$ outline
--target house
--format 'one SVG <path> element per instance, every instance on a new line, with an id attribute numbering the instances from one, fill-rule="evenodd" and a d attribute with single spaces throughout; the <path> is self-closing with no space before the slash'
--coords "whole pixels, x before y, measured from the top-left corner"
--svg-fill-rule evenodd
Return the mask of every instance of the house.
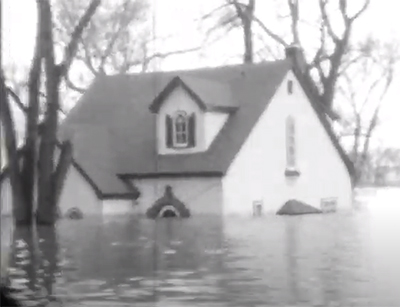
<path id="1" fill-rule="evenodd" d="M 102 213 L 103 214 L 124 214 L 127 212 L 134 211 L 135 207 L 134 199 L 137 198 L 137 191 L 128 184 L 116 180 L 116 183 L 113 188 L 119 192 L 115 195 L 111 193 L 104 193 L 91 179 L 78 163 L 73 158 L 71 166 L 68 171 L 67 176 L 60 200 L 59 207 L 61 216 L 68 216 L 76 214 L 77 208 L 81 213 L 91 215 Z M 1 216 L 10 216 L 12 213 L 12 194 L 10 182 L 8 175 L 8 169 L 6 166 L 0 173 L 0 178 Z M 81 209 L 80 201 L 84 202 L 85 206 Z M 110 180 L 111 184 L 114 181 Z"/>
<path id="2" fill-rule="evenodd" d="M 175 197 L 187 206 L 193 216 L 203 214 L 250 215 L 262 212 L 276 213 L 286 202 L 293 199 L 317 208 L 328 206 L 340 209 L 350 208 L 352 200 L 352 182 L 353 166 L 341 147 L 332 130 L 329 117 L 311 91 L 307 89 L 299 73 L 291 67 L 300 50 L 294 47 L 287 49 L 287 59 L 257 64 L 248 64 L 183 71 L 107 76 L 98 77 L 65 119 L 60 130 L 60 140 L 70 139 L 73 143 L 75 167 L 73 173 L 66 182 L 74 187 L 67 191 L 69 202 L 85 211 L 98 206 L 103 213 L 125 212 L 134 206 L 136 212 L 144 214 L 164 193 L 166 187 L 171 187 Z M 128 190 L 136 189 L 141 193 L 136 200 Z M 61 204 L 61 210 L 65 211 L 71 204 L 67 202 Z"/>

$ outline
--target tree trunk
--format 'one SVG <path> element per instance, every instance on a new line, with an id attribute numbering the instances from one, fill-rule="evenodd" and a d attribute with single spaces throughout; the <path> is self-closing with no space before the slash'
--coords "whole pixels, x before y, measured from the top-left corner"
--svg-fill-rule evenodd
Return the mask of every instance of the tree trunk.
<path id="1" fill-rule="evenodd" d="M 19 163 L 20 155 L 17 150 L 17 144 L 15 128 L 5 83 L 3 72 L 1 69 L 0 74 L 0 106 L 1 112 L 0 112 L 2 128 L 4 128 L 6 147 L 8 162 L 8 168 L 9 176 L 12 192 L 13 217 L 14 217 L 16 224 L 31 224 L 31 212 L 25 203 L 25 198 L 23 195 L 23 191 L 20 173 L 20 167 Z"/>
<path id="2" fill-rule="evenodd" d="M 238 14 L 241 19 L 243 26 L 244 49 L 244 56 L 243 60 L 245 64 L 250 64 L 254 62 L 253 35 L 252 28 L 255 6 L 255 0 L 249 0 L 248 4 L 244 8 L 240 8 L 238 4 L 236 4 L 236 7 Z"/>
<path id="3" fill-rule="evenodd" d="M 59 87 L 60 79 L 58 70 L 55 64 L 54 53 L 54 47 L 52 29 L 52 20 L 51 7 L 48 0 L 43 0 L 38 2 L 38 8 L 40 12 L 42 25 L 41 28 L 43 54 L 45 63 L 47 108 L 45 114 L 43 135 L 41 136 L 39 152 L 39 165 L 38 188 L 38 207 L 36 216 L 38 224 L 46 224 L 51 225 L 55 223 L 56 215 L 56 210 L 55 197 L 53 188 L 54 156 L 57 139 L 58 114 L 59 104 Z"/>
<path id="4" fill-rule="evenodd" d="M 245 47 L 244 58 L 244 63 L 249 64 L 253 63 L 254 59 L 253 58 L 253 44 L 252 25 L 252 19 L 250 19 L 246 17 L 243 21 L 244 21 L 244 43 Z"/>
<path id="5" fill-rule="evenodd" d="M 42 58 L 41 45 L 42 47 L 41 36 L 41 23 L 38 22 L 35 50 L 31 68 L 29 73 L 28 88 L 28 106 L 26 109 L 26 130 L 23 160 L 21 172 L 22 184 L 22 188 L 24 192 L 25 205 L 31 214 L 30 219 L 33 220 L 33 214 L 35 197 L 34 192 L 35 188 L 35 184 L 37 153 L 38 131 L 39 105 L 40 105 L 39 97 L 40 79 Z M 39 20 L 41 17 L 39 14 Z"/>

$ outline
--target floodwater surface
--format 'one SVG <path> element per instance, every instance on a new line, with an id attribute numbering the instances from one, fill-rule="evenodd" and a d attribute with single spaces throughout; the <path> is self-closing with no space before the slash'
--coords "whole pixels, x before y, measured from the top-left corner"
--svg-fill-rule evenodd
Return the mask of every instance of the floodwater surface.
<path id="1" fill-rule="evenodd" d="M 14 245 L 10 273 L 13 286 L 21 290 L 19 295 L 42 304 L 51 297 L 66 303 L 70 302 L 74 305 L 84 302 L 96 306 L 188 306 L 400 306 L 400 190 L 394 189 L 362 190 L 352 212 L 344 213 L 292 217 L 268 216 L 257 218 L 239 218 L 195 217 L 185 220 L 166 219 L 154 221 L 143 218 L 126 217 L 99 219 L 88 217 L 78 221 L 62 220 L 55 229 L 39 228 L 34 237 L 25 229 L 19 229 L 15 232 Z"/>

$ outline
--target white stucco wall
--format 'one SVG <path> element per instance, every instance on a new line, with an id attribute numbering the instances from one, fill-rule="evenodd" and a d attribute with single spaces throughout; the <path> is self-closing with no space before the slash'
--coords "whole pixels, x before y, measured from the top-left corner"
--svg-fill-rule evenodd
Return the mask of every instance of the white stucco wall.
<path id="1" fill-rule="evenodd" d="M 222 196 L 222 183 L 220 178 L 164 178 L 160 179 L 140 179 L 132 181 L 141 192 L 141 196 L 138 201 L 138 209 L 141 213 L 145 213 L 148 208 L 153 205 L 156 200 L 164 195 L 165 188 L 166 184 L 171 186 L 176 197 L 182 201 L 189 209 L 193 215 L 221 215 L 222 211 L 222 205 L 223 201 Z"/>
<path id="2" fill-rule="evenodd" d="M 240 214 L 252 214 L 253 201 L 262 200 L 264 211 L 275 212 L 288 200 L 294 198 L 319 208 L 321 198 L 338 197 L 338 209 L 350 207 L 352 197 L 352 190 L 350 177 L 344 164 L 303 91 L 297 81 L 292 72 L 290 72 L 276 93 L 266 111 L 262 115 L 255 127 L 231 166 L 223 182 L 225 213 Z M 297 158 L 298 169 L 301 173 L 300 177 L 288 180 L 284 175 L 286 167 L 286 118 L 290 115 L 295 118 L 296 126 Z M 294 90 L 292 95 L 287 94 L 287 83 L 289 79 L 294 81 Z"/>
<path id="3" fill-rule="evenodd" d="M 113 199 L 102 200 L 102 211 L 104 215 L 122 215 L 136 213 L 136 209 L 133 200 Z"/>
<path id="4" fill-rule="evenodd" d="M 209 147 L 226 122 L 229 117 L 229 114 L 218 112 L 206 112 L 204 115 L 205 140 L 205 146 L 207 150 Z"/>
<path id="5" fill-rule="evenodd" d="M 97 197 L 95 192 L 91 186 L 86 180 L 78 171 L 75 167 L 71 166 L 68 172 L 63 191 L 62 192 L 59 205 L 61 212 L 63 215 L 70 209 L 74 207 L 78 208 L 86 215 L 101 214 L 101 201 Z"/>

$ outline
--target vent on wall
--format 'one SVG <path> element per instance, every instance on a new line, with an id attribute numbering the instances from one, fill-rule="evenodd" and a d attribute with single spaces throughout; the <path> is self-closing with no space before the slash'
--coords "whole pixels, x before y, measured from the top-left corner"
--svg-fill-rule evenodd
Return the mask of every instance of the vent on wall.
<path id="1" fill-rule="evenodd" d="M 257 201 L 253 201 L 253 216 L 256 217 L 262 216 L 263 202 L 259 200 Z"/>
<path id="2" fill-rule="evenodd" d="M 337 198 L 325 198 L 321 199 L 320 207 L 322 211 L 322 212 L 327 213 L 332 212 L 336 212 L 337 208 Z"/>

